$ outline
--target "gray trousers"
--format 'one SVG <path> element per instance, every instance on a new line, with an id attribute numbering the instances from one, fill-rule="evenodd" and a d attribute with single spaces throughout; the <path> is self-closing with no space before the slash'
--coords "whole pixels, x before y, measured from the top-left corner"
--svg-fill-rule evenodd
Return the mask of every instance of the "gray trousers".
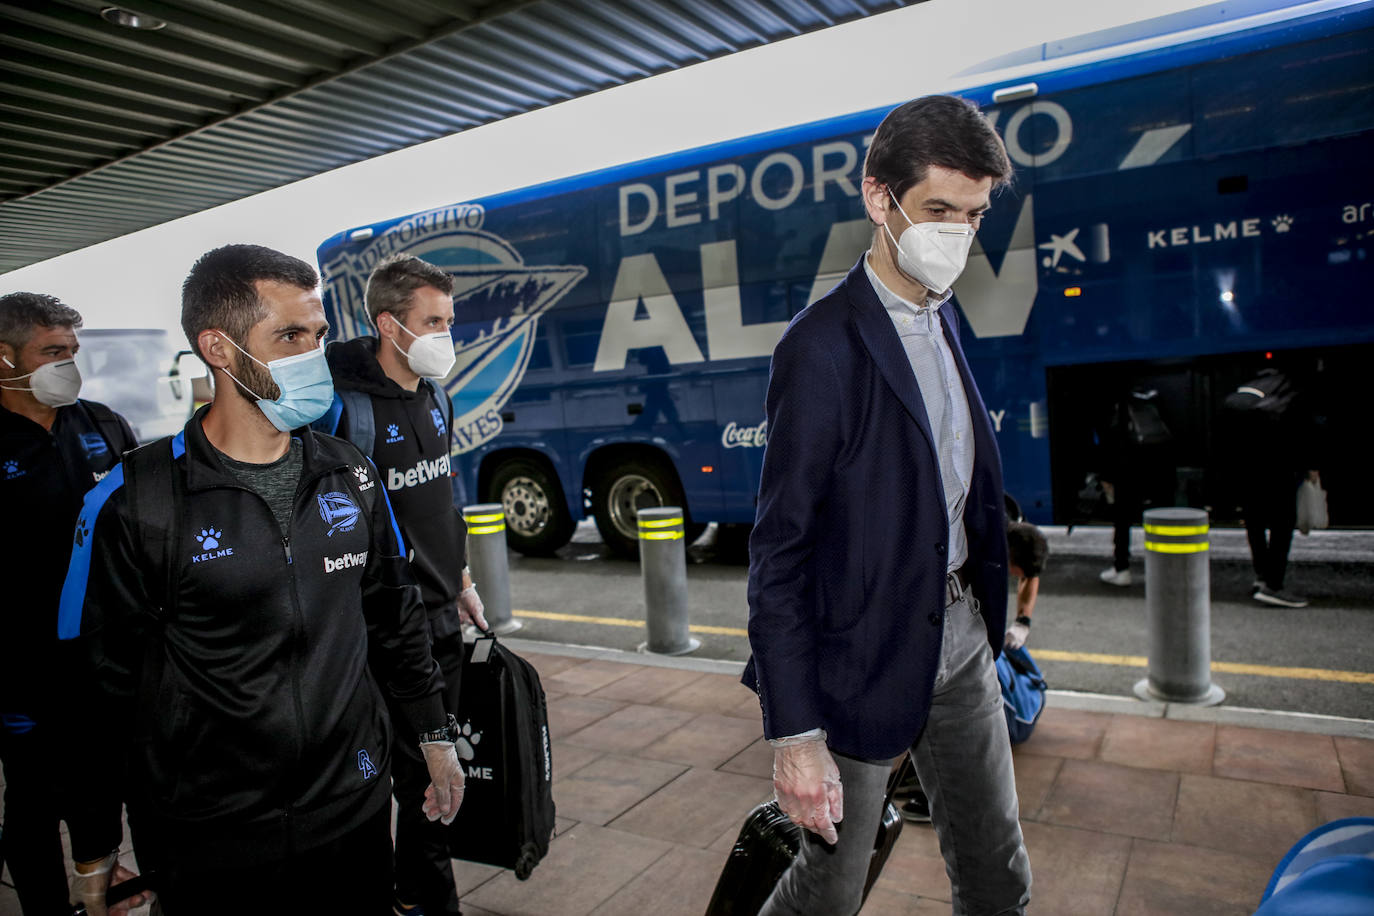
<path id="1" fill-rule="evenodd" d="M 988 916 L 1023 913 L 1030 898 L 1031 872 L 1021 833 L 1009 740 L 1000 691 L 984 622 L 967 594 L 946 607 L 941 655 L 927 723 L 910 752 L 929 805 L 952 889 L 954 916 Z M 845 817 L 837 826 L 839 842 L 833 847 L 806 830 L 802 849 L 760 912 L 760 916 L 826 916 L 858 913 L 891 767 L 889 762 L 867 762 L 836 754 L 835 758 L 843 788 Z"/>

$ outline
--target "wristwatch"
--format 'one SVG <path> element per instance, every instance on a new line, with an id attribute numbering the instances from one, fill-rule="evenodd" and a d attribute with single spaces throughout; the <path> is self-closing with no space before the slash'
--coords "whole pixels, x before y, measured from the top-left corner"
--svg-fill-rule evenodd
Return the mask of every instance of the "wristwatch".
<path id="1" fill-rule="evenodd" d="M 456 719 L 453 715 L 449 714 L 445 725 L 439 729 L 419 734 L 419 741 L 420 745 L 443 742 L 454 743 L 459 735 L 459 731 Z"/>

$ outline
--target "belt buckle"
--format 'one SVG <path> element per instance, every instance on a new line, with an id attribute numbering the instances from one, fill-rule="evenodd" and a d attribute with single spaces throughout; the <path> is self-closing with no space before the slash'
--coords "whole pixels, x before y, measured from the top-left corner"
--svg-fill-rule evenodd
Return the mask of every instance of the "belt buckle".
<path id="1" fill-rule="evenodd" d="M 953 604 L 960 598 L 963 592 L 963 588 L 962 583 L 958 577 L 957 573 L 951 572 L 947 572 L 947 604 Z"/>

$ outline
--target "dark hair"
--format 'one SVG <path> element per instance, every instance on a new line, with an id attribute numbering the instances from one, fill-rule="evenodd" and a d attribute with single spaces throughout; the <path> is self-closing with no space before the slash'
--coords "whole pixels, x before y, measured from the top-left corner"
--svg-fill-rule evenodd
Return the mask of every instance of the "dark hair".
<path id="1" fill-rule="evenodd" d="M 0 341 L 11 346 L 17 352 L 25 346 L 37 328 L 81 328 L 83 318 L 76 310 L 66 305 L 54 296 L 31 292 L 16 292 L 0 297 Z"/>
<path id="2" fill-rule="evenodd" d="M 1013 522 L 1008 526 L 1007 535 L 1010 562 L 1021 570 L 1028 579 L 1038 576 L 1043 572 L 1049 551 L 1048 544 L 1042 532 L 1034 525 L 1023 522 Z"/>
<path id="3" fill-rule="evenodd" d="M 923 181 L 931 165 L 952 169 L 974 179 L 994 178 L 994 189 L 1009 184 L 1012 174 L 1012 167 L 1000 138 L 974 103 L 953 96 L 935 95 L 912 100 L 891 111 L 879 125 L 866 156 L 863 174 L 887 186 L 898 200 L 913 186 Z"/>
<path id="4" fill-rule="evenodd" d="M 263 280 L 281 282 L 302 289 L 313 290 L 319 285 L 319 278 L 314 268 L 301 259 L 258 245 L 236 244 L 221 247 L 206 253 L 196 261 L 183 285 L 181 323 L 193 351 L 203 359 L 197 342 L 199 334 L 206 329 L 221 328 L 243 347 L 251 327 L 266 316 L 266 309 L 259 297 L 256 282 Z"/>
<path id="5" fill-rule="evenodd" d="M 366 309 L 375 326 L 379 313 L 388 312 L 402 320 L 413 305 L 411 298 L 415 290 L 428 286 L 451 296 L 455 281 L 449 273 L 413 255 L 395 254 L 383 259 L 369 277 L 365 295 Z"/>

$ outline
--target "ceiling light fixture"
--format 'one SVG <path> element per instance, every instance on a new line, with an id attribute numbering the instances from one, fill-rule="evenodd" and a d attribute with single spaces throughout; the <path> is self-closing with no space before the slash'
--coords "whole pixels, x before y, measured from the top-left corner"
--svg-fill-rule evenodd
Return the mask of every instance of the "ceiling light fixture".
<path id="1" fill-rule="evenodd" d="M 150 16 L 135 13 L 116 7 L 111 6 L 101 9 L 100 14 L 101 18 L 115 25 L 128 29 L 152 31 L 159 30 L 166 26 L 166 22 Z"/>

